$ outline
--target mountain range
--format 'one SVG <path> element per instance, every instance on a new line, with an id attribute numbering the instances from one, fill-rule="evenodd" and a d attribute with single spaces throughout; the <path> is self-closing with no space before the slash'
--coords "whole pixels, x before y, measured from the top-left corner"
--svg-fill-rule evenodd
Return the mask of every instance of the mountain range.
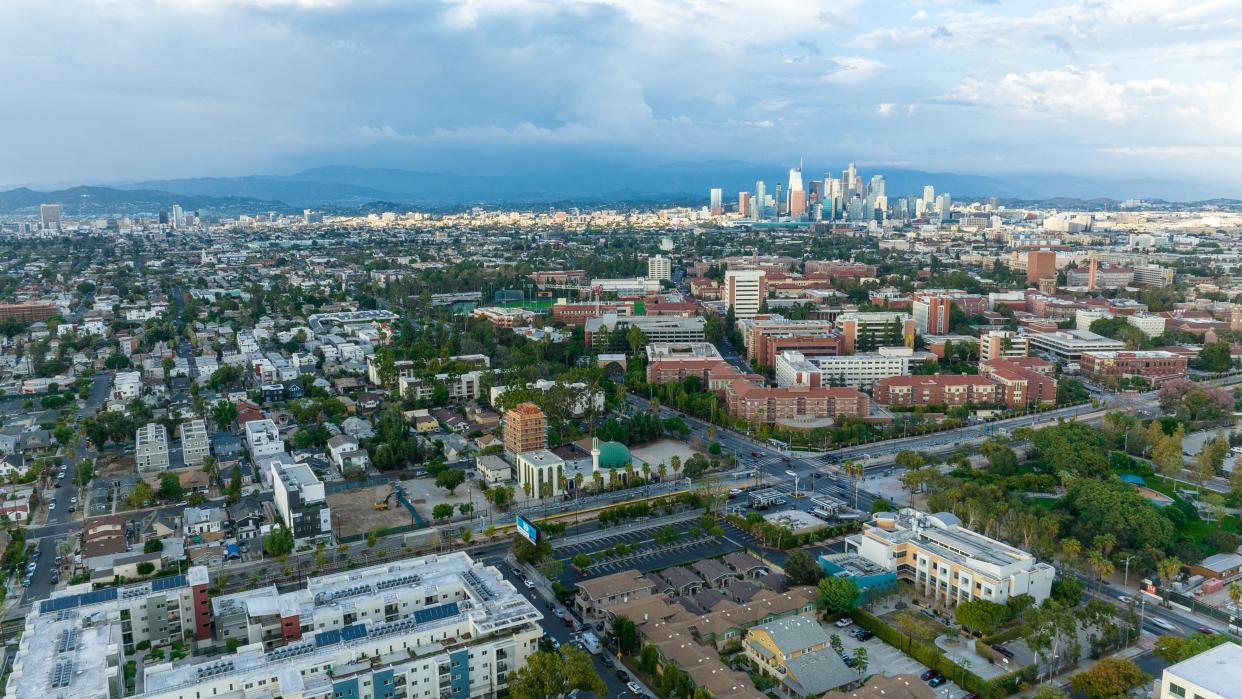
<path id="1" fill-rule="evenodd" d="M 709 187 L 722 187 L 730 200 L 740 191 L 754 191 L 756 180 L 766 180 L 769 193 L 788 178 L 787 170 L 736 162 L 678 163 L 654 168 L 602 163 L 572 169 L 484 175 L 336 166 L 318 167 L 291 174 L 172 179 L 72 188 L 45 193 L 23 188 L 0 192 L 0 214 L 36 213 L 41 203 L 61 203 L 68 216 L 145 213 L 168 209 L 174 201 L 188 210 L 209 210 L 227 213 L 316 208 L 340 211 L 369 210 L 381 203 L 385 207 L 449 208 L 479 204 L 529 206 L 556 204 L 596 205 L 663 202 L 706 203 Z M 865 181 L 873 174 L 883 174 L 889 197 L 920 193 L 929 184 L 959 200 L 993 197 L 1014 201 L 1035 202 L 1058 199 L 1062 205 L 1093 200 L 1138 198 L 1177 201 L 1198 201 L 1223 195 L 1220 191 L 1197 183 L 1150 179 L 1110 179 L 1062 174 L 973 175 L 878 167 L 859 170 Z M 821 177 L 808 169 L 802 176 L 808 182 Z"/>

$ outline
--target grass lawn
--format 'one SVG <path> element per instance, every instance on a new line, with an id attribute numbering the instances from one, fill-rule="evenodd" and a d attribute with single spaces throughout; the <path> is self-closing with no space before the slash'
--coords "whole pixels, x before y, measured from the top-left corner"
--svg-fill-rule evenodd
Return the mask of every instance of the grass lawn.
<path id="1" fill-rule="evenodd" d="M 946 627 L 942 624 L 920 611 L 909 609 L 892 611 L 881 618 L 895 628 L 920 641 L 930 643 L 946 631 Z"/>

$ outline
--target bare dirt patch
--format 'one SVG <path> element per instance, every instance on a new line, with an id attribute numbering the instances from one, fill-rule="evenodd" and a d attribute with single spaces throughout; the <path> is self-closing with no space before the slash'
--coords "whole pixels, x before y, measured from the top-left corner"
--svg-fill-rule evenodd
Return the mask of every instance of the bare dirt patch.
<path id="1" fill-rule="evenodd" d="M 328 494 L 326 500 L 332 512 L 333 531 L 339 536 L 347 536 L 369 532 L 376 527 L 387 528 L 410 525 L 411 519 L 408 510 L 393 497 L 388 498 L 388 510 L 378 510 L 374 508 L 375 503 L 382 501 L 391 491 L 390 486 L 384 485 Z"/>

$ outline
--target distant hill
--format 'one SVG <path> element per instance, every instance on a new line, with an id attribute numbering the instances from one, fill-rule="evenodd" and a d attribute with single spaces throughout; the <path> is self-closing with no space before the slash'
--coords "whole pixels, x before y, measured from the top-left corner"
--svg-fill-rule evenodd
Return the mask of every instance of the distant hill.
<path id="1" fill-rule="evenodd" d="M 437 207 L 476 204 L 536 204 L 556 202 L 596 203 L 683 200 L 706 202 L 709 188 L 722 187 L 730 200 L 740 191 L 753 191 L 757 179 L 767 181 L 769 193 L 788 177 L 788 170 L 737 162 L 676 163 L 654 168 L 595 163 L 570 169 L 499 175 L 464 175 L 455 173 L 337 166 L 319 167 L 288 175 L 160 180 L 120 186 L 213 197 L 243 197 L 282 202 L 294 207 L 353 207 L 379 201 L 412 206 Z M 994 197 L 1030 201 L 1067 197 L 1080 200 L 1137 198 L 1194 201 L 1219 196 L 1223 193 L 1194 183 L 1149 179 L 1108 179 L 1059 174 L 1020 174 L 987 176 L 867 166 L 858 170 L 865 180 L 873 174 L 883 174 L 889 197 L 922 193 L 923 185 L 932 184 L 938 193 L 947 192 L 959 199 Z M 825 173 L 807 168 L 802 175 L 805 182 L 824 178 Z"/>
<path id="2" fill-rule="evenodd" d="M 70 216 L 152 214 L 169 209 L 173 203 L 177 203 L 187 210 L 208 210 L 225 213 L 250 212 L 269 210 L 287 211 L 291 208 L 279 201 L 271 201 L 242 196 L 196 196 L 150 189 L 121 189 L 108 187 L 81 186 L 57 191 L 42 192 L 21 188 L 0 192 L 0 214 L 37 215 L 41 204 L 60 204 L 64 213 Z"/>

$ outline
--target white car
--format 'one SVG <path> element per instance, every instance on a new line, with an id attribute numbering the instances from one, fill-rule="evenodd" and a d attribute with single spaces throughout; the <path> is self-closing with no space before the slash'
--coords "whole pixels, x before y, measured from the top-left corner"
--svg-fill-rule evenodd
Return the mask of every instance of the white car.
<path id="1" fill-rule="evenodd" d="M 848 617 L 845 617 L 835 622 L 835 626 L 839 628 L 845 628 L 850 626 L 854 623 L 852 619 Z"/>
<path id="2" fill-rule="evenodd" d="M 50 501 L 48 505 L 48 509 L 49 511 L 57 509 L 56 508 L 56 504 L 54 501 Z"/>
<path id="3" fill-rule="evenodd" d="M 529 579 L 524 579 L 523 581 L 526 588 L 530 589 L 534 589 L 535 587 L 535 583 Z"/>
<path id="4" fill-rule="evenodd" d="M 78 502 L 78 498 L 77 496 L 73 496 L 71 499 L 71 503 L 73 504 L 77 504 Z"/>
<path id="5" fill-rule="evenodd" d="M 631 681 L 626 684 L 627 689 L 628 689 L 636 695 L 641 695 L 643 692 L 641 685 L 633 681 Z"/>

